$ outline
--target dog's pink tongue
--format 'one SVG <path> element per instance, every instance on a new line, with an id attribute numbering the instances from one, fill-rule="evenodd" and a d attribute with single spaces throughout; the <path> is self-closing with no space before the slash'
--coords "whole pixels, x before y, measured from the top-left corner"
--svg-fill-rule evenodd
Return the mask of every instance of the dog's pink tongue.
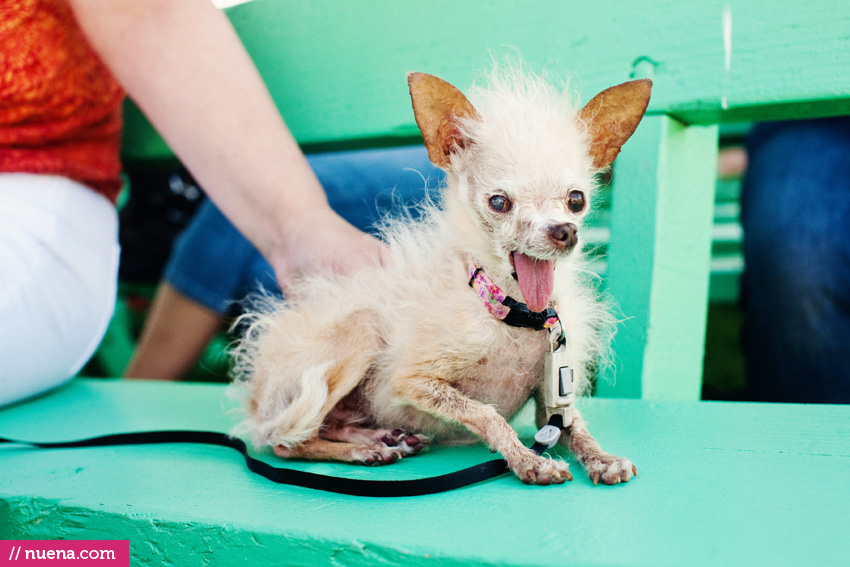
<path id="1" fill-rule="evenodd" d="M 545 310 L 548 306 L 554 287 L 554 261 L 537 260 L 515 251 L 513 257 L 520 289 L 524 300 L 531 311 L 537 312 Z"/>

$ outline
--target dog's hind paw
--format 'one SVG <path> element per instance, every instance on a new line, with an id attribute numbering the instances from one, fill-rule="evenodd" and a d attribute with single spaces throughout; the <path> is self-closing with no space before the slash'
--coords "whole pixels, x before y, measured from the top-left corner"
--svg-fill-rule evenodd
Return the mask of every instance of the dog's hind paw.
<path id="1" fill-rule="evenodd" d="M 405 456 L 404 450 L 400 447 L 389 447 L 382 443 L 379 443 L 361 448 L 353 451 L 352 457 L 352 462 L 370 466 L 378 466 L 391 464 L 401 459 Z"/>
<path id="2" fill-rule="evenodd" d="M 379 442 L 365 447 L 359 450 L 359 456 L 355 460 L 369 466 L 376 466 L 390 464 L 407 456 L 416 455 L 429 447 L 430 439 L 422 434 L 411 434 L 400 429 L 385 431 Z"/>
<path id="3" fill-rule="evenodd" d="M 381 440 L 387 447 L 397 447 L 401 449 L 405 455 L 415 455 L 428 448 L 430 444 L 430 439 L 422 434 L 410 434 L 399 428 L 385 434 Z"/>

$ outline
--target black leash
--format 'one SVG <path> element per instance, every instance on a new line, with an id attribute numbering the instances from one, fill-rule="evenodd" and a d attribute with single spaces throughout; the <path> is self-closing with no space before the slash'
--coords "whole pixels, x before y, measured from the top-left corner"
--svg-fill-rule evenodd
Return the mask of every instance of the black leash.
<path id="1" fill-rule="evenodd" d="M 164 430 L 113 434 L 66 442 L 34 442 L 0 438 L 0 443 L 23 445 L 43 449 L 53 449 L 172 443 L 187 443 L 215 445 L 231 448 L 241 453 L 249 470 L 273 482 L 348 495 L 374 497 L 406 497 L 440 493 L 483 482 L 510 472 L 505 459 L 495 459 L 457 471 L 433 477 L 407 480 L 375 480 L 353 479 L 319 474 L 274 466 L 249 456 L 246 444 L 242 440 L 219 432 L 183 430 Z M 549 447 L 537 441 L 530 449 L 540 454 Z"/>

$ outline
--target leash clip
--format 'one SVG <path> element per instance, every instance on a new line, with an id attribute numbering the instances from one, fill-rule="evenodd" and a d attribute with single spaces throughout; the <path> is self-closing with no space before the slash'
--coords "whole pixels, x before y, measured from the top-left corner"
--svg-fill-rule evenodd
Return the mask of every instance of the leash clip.
<path id="1" fill-rule="evenodd" d="M 561 428 L 551 425 L 544 425 L 534 436 L 535 442 L 545 446 L 547 450 L 553 448 L 557 443 L 561 434 Z"/>

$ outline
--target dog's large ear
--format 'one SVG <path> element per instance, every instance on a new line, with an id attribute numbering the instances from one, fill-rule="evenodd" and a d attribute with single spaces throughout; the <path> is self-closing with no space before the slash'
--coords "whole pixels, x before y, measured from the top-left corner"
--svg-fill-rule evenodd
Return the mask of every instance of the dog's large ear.
<path id="1" fill-rule="evenodd" d="M 578 114 L 579 119 L 588 125 L 591 136 L 591 147 L 590 151 L 594 168 L 603 169 L 614 161 L 620 151 L 621 147 L 635 131 L 647 108 L 651 94 L 652 82 L 649 78 L 627 82 L 607 89 L 594 96 Z"/>
<path id="2" fill-rule="evenodd" d="M 449 166 L 451 153 L 463 148 L 466 142 L 459 130 L 457 123 L 457 118 L 478 117 L 477 111 L 462 93 L 451 84 L 435 76 L 423 73 L 409 73 L 407 77 L 415 118 L 424 139 L 430 161 L 445 170 Z"/>

